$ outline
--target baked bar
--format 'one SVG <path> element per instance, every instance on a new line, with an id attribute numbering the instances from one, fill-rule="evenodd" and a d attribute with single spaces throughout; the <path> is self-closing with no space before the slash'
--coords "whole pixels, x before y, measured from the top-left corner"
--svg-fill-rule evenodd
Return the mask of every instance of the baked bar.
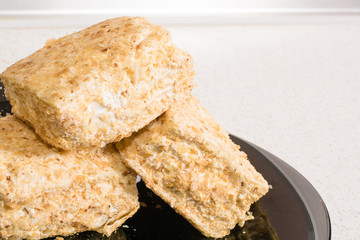
<path id="1" fill-rule="evenodd" d="M 166 112 L 143 129 L 129 137 L 117 143 L 122 160 L 142 178 L 146 185 L 184 217 L 205 236 L 219 238 L 226 235 L 238 224 L 243 225 L 245 221 L 252 218 L 249 208 L 251 204 L 267 193 L 269 187 L 266 181 L 249 162 L 245 153 L 239 150 L 239 146 L 235 145 L 230 139 L 228 135 L 194 97 L 189 97 L 178 101 Z"/>
<path id="2" fill-rule="evenodd" d="M 174 97 L 181 93 L 187 94 L 192 89 L 193 65 L 190 55 L 176 47 L 172 44 L 170 35 L 164 28 L 150 23 L 144 18 L 121 17 L 105 21 L 80 31 L 58 39 L 48 40 L 44 47 L 31 55 L 17 62 L 4 71 L 0 76 L 5 86 L 6 95 L 12 106 L 12 111 L 16 116 L 32 125 L 38 135 L 45 141 L 54 146 L 65 149 L 94 146 L 102 147 L 108 143 L 118 141 L 144 126 L 168 109 Z"/>
<path id="3" fill-rule="evenodd" d="M 33 130 L 28 127 L 14 116 L 0 118 L 0 239 L 38 239 L 58 235 L 64 236 L 90 230 L 109 235 L 119 227 L 125 220 L 133 215 L 139 207 L 136 183 L 136 175 L 119 160 L 119 154 L 114 145 L 109 145 L 102 149 L 63 151 L 52 148 L 40 140 Z"/>

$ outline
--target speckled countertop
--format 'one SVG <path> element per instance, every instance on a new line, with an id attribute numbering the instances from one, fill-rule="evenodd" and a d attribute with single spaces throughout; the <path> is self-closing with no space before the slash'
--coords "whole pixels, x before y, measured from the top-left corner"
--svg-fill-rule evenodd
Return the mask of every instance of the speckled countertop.
<path id="1" fill-rule="evenodd" d="M 253 25 L 169 27 L 177 44 L 188 51 L 193 56 L 197 73 L 195 94 L 226 130 L 258 145 L 276 155 L 298 170 L 312 183 L 322 196 L 330 213 L 334 239 L 359 239 L 360 233 L 360 192 L 358 188 L 360 181 L 360 24 L 336 25 L 332 24 L 312 25 L 268 25 Z M 9 65 L 41 47 L 47 38 L 56 37 L 77 30 L 68 28 L 43 29 L 0 29 L 0 72 Z"/>

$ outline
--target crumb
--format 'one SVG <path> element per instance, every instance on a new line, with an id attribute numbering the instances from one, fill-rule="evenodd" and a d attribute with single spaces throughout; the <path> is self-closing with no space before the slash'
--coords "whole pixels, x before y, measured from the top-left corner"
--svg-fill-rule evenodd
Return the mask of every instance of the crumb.
<path id="1" fill-rule="evenodd" d="M 140 206 L 143 207 L 147 207 L 147 204 L 144 202 L 140 202 Z"/>
<path id="2" fill-rule="evenodd" d="M 160 204 L 157 204 L 156 207 L 157 209 L 161 209 L 162 208 Z"/>
<path id="3" fill-rule="evenodd" d="M 123 228 L 129 228 L 129 226 L 127 225 L 122 225 Z"/>

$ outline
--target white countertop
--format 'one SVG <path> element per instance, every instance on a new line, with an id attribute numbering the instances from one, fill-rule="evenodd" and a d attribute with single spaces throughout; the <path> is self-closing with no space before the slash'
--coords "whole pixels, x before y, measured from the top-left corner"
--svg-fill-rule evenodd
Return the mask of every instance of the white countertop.
<path id="1" fill-rule="evenodd" d="M 359 239 L 360 233 L 360 192 L 358 188 L 360 179 L 360 24 L 284 25 L 260 25 L 188 26 L 169 27 L 177 44 L 189 52 L 195 60 L 196 84 L 195 94 L 227 131 L 256 144 L 276 155 L 294 167 L 310 181 L 323 198 L 331 215 L 333 239 Z M 0 73 L 9 65 L 43 46 L 46 39 L 73 32 L 74 28 L 38 29 L 8 29 L 0 29 Z"/>

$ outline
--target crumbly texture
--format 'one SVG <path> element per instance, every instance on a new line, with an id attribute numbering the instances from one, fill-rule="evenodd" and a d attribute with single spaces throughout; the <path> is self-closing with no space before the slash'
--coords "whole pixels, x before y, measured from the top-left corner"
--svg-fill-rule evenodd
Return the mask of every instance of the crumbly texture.
<path id="1" fill-rule="evenodd" d="M 238 224 L 243 225 L 245 221 L 252 218 L 251 213 L 248 212 L 252 203 L 268 192 L 268 185 L 266 181 L 249 162 L 245 153 L 239 150 L 239 146 L 235 145 L 230 139 L 228 135 L 194 97 L 189 97 L 178 101 L 164 114 L 136 134 L 117 143 L 117 147 L 124 162 L 137 173 L 141 176 L 146 185 L 151 189 L 206 236 L 219 238 L 226 235 Z"/>
<path id="2" fill-rule="evenodd" d="M 79 232 L 91 230 L 109 235 L 119 227 L 125 220 L 133 215 L 139 207 L 135 173 L 119 161 L 119 154 L 114 145 L 109 145 L 102 149 L 63 151 L 52 148 L 40 140 L 33 130 L 28 127 L 14 116 L 0 118 L 0 239 L 39 239 L 59 235 L 65 236 Z"/>
<path id="3" fill-rule="evenodd" d="M 162 27 L 149 23 L 146 19 L 138 17 L 122 17 L 104 21 L 83 30 L 58 39 L 49 39 L 44 47 L 31 55 L 17 62 L 5 70 L 0 76 L 4 84 L 6 94 L 12 106 L 12 111 L 16 116 L 32 125 L 39 136 L 48 143 L 54 146 L 65 149 L 94 146 L 103 147 L 107 143 L 118 141 L 143 127 L 167 110 L 175 97 L 189 93 L 193 86 L 192 78 L 194 74 L 192 58 L 187 53 L 173 45 L 169 33 Z"/>

